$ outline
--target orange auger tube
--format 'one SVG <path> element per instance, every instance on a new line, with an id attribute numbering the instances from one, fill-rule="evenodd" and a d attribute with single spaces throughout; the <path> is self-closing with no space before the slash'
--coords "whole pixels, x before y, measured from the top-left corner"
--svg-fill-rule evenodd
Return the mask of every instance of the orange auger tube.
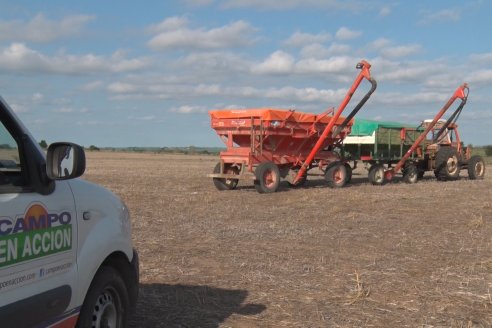
<path id="1" fill-rule="evenodd" d="M 419 145 L 426 137 L 428 133 L 432 130 L 439 120 L 454 102 L 457 98 L 461 99 L 461 103 L 445 125 L 448 125 L 450 120 L 454 118 L 456 113 L 461 110 L 466 103 L 469 91 L 467 83 L 465 83 L 458 87 L 451 98 L 447 102 L 444 106 L 436 115 L 433 120 L 428 126 L 422 134 L 418 137 L 410 148 L 396 165 L 396 166 L 385 171 L 384 178 L 389 182 L 394 176 L 405 164 L 405 163 Z"/>
<path id="2" fill-rule="evenodd" d="M 316 154 L 319 150 L 327 136 L 332 132 L 332 129 L 335 124 L 347 105 L 363 79 L 367 79 L 372 85 L 370 91 L 366 94 L 352 111 L 346 118 L 344 122 L 337 129 L 333 134 L 335 136 L 350 122 L 355 115 L 370 97 L 377 87 L 376 81 L 370 76 L 370 69 L 371 65 L 367 61 L 363 60 L 357 64 L 356 68 L 361 70 L 344 99 L 334 114 L 315 145 L 302 165 L 294 181 L 294 184 L 301 180 L 311 164 Z"/>

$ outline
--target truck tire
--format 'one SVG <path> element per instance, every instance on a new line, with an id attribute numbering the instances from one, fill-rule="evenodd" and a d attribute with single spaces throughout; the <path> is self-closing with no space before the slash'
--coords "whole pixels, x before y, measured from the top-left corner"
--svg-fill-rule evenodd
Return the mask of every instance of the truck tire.
<path id="1" fill-rule="evenodd" d="M 382 185 L 385 183 L 384 170 L 384 166 L 381 164 L 375 164 L 370 167 L 368 175 L 369 182 L 374 185 Z"/>
<path id="2" fill-rule="evenodd" d="M 254 182 L 256 190 L 260 193 L 271 193 L 276 192 L 279 186 L 280 182 L 280 171 L 277 165 L 271 162 L 264 162 L 259 164 L 255 171 L 256 180 Z"/>
<path id="3" fill-rule="evenodd" d="M 128 315 L 130 312 L 130 305 L 128 293 L 122 276 L 113 268 L 109 266 L 102 266 L 96 274 L 91 284 L 82 306 L 77 324 L 77 328 L 93 327 L 97 328 L 110 327 L 127 327 Z"/>
<path id="4" fill-rule="evenodd" d="M 226 190 L 232 190 L 236 188 L 239 180 L 237 179 L 214 178 L 213 178 L 213 181 L 216 188 L 221 191 Z M 236 167 L 232 167 L 229 163 L 229 165 L 225 164 L 224 167 L 224 173 L 230 174 L 234 174 L 238 175 L 240 170 Z M 220 163 L 217 163 L 217 164 L 214 169 L 213 173 L 220 173 Z"/>
<path id="5" fill-rule="evenodd" d="M 326 180 L 329 187 L 334 188 L 339 188 L 344 187 L 347 181 L 347 171 L 346 167 L 343 163 L 339 162 L 335 162 L 331 164 L 330 164 L 326 170 L 325 173 L 325 180 Z"/>
<path id="6" fill-rule="evenodd" d="M 468 174 L 470 179 L 473 180 L 478 179 L 482 179 L 484 178 L 485 170 L 485 164 L 483 159 L 481 156 L 475 155 L 476 156 L 472 156 L 468 162 Z"/>
<path id="7" fill-rule="evenodd" d="M 416 183 L 419 178 L 419 172 L 416 166 L 412 163 L 408 163 L 403 170 L 403 178 L 404 182 L 409 183 L 407 184 L 412 184 Z"/>
<path id="8" fill-rule="evenodd" d="M 436 167 L 434 172 L 438 180 L 455 180 L 459 178 L 460 170 L 460 166 L 458 154 L 455 148 L 451 147 L 441 147 L 441 149 L 437 152 L 435 160 Z"/>

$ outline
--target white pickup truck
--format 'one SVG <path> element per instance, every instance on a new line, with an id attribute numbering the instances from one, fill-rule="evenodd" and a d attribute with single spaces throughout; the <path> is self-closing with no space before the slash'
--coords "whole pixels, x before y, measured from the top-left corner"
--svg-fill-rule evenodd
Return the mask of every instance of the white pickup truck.
<path id="1" fill-rule="evenodd" d="M 46 155 L 4 100 L 0 98 L 0 327 L 125 327 L 136 304 L 138 293 L 139 270 L 138 255 L 132 245 L 130 216 L 126 206 L 120 199 L 104 188 L 78 178 L 85 171 L 85 156 L 83 148 L 73 143 L 55 143 L 50 145 Z"/>

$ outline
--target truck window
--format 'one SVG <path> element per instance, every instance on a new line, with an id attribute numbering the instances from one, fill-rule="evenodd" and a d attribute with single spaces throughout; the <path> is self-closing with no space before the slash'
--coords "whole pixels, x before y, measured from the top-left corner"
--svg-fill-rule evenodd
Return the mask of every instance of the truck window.
<path id="1" fill-rule="evenodd" d="M 22 172 L 22 165 L 21 165 L 19 149 L 16 141 L 2 123 L 0 126 L 0 193 L 11 192 L 17 187 L 21 187 L 25 185 Z"/>

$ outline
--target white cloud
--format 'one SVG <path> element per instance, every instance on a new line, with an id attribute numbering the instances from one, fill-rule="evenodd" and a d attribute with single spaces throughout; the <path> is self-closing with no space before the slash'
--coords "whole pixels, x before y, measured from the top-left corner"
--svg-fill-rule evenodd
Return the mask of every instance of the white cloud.
<path id="1" fill-rule="evenodd" d="M 465 81 L 469 82 L 471 84 L 483 84 L 488 85 L 492 84 L 492 69 L 481 69 L 471 72 L 465 77 Z"/>
<path id="2" fill-rule="evenodd" d="M 386 5 L 382 7 L 381 8 L 379 12 L 379 16 L 381 17 L 384 17 L 390 15 L 392 11 L 392 8 L 389 6 Z"/>
<path id="3" fill-rule="evenodd" d="M 181 17 L 177 16 L 173 16 L 175 17 L 170 17 L 165 19 L 161 22 L 157 24 L 152 25 L 148 27 L 148 31 L 151 33 L 157 33 L 166 31 L 170 31 L 179 29 L 184 28 L 187 26 L 189 22 L 187 18 L 183 16 Z"/>
<path id="4" fill-rule="evenodd" d="M 397 58 L 404 57 L 417 54 L 421 52 L 422 51 L 422 47 L 420 45 L 416 44 L 411 44 L 409 45 L 405 45 L 390 47 L 385 48 L 381 50 L 381 55 L 391 58 Z"/>
<path id="5" fill-rule="evenodd" d="M 85 85 L 81 86 L 81 90 L 86 91 L 93 91 L 100 90 L 103 86 L 103 82 L 99 80 L 95 81 L 94 81 L 84 84 Z"/>
<path id="6" fill-rule="evenodd" d="M 351 48 L 347 45 L 343 44 L 334 43 L 327 47 L 320 44 L 311 44 L 304 47 L 300 50 L 301 57 L 306 58 L 312 58 L 319 59 L 334 55 L 340 55 L 349 53 Z"/>
<path id="7" fill-rule="evenodd" d="M 137 89 L 138 88 L 134 85 L 128 83 L 116 82 L 114 83 L 109 84 L 107 88 L 109 92 L 114 93 L 126 93 L 135 92 Z"/>
<path id="8" fill-rule="evenodd" d="M 362 33 L 361 31 L 350 30 L 350 29 L 346 27 L 342 27 L 336 32 L 335 37 L 340 40 L 346 40 L 353 39 L 358 37 L 363 34 Z"/>
<path id="9" fill-rule="evenodd" d="M 287 53 L 282 51 L 276 51 L 269 56 L 266 60 L 259 64 L 253 67 L 252 70 L 254 73 L 263 74 L 287 74 L 292 72 L 294 65 L 294 57 Z"/>
<path id="10" fill-rule="evenodd" d="M 204 113 L 208 111 L 209 109 L 208 107 L 202 106 L 186 105 L 182 105 L 184 106 L 174 107 L 170 109 L 171 112 L 175 112 L 181 114 L 187 114 L 200 113 Z"/>
<path id="11" fill-rule="evenodd" d="M 147 58 L 125 59 L 117 52 L 115 56 L 110 57 L 98 56 L 92 54 L 80 55 L 71 55 L 63 53 L 58 53 L 57 55 L 50 57 L 28 47 L 24 44 L 20 43 L 13 43 L 8 47 L 0 49 L 0 71 L 13 71 L 31 73 L 70 74 L 81 74 L 107 72 L 124 72 L 142 69 L 148 66 L 150 62 Z"/>
<path id="12" fill-rule="evenodd" d="M 216 49 L 247 46 L 254 43 L 252 36 L 256 29 L 246 22 L 241 20 L 221 27 L 207 30 L 202 28 L 198 29 L 191 29 L 187 27 L 187 22 L 180 18 L 168 18 L 161 23 L 151 28 L 151 30 L 159 31 L 147 44 L 151 49 L 156 50 L 181 49 Z M 171 21 L 175 19 L 175 22 Z"/>
<path id="13" fill-rule="evenodd" d="M 312 34 L 299 32 L 295 32 L 295 33 L 291 35 L 288 39 L 283 42 L 285 45 L 293 47 L 299 47 L 315 43 L 322 43 L 330 40 L 331 38 L 331 34 L 327 33 Z"/>
<path id="14" fill-rule="evenodd" d="M 471 54 L 469 57 L 471 61 L 482 64 L 488 64 L 492 63 L 492 53 L 484 53 L 480 54 Z"/>
<path id="15" fill-rule="evenodd" d="M 445 9 L 435 12 L 424 12 L 422 15 L 424 16 L 418 22 L 419 25 L 428 25 L 436 23 L 453 22 L 458 22 L 461 18 L 461 10 L 457 8 L 451 9 Z"/>
<path id="16" fill-rule="evenodd" d="M 31 20 L 27 22 L 21 21 L 0 21 L 0 40 L 21 41 L 26 41 L 42 43 L 53 41 L 58 39 L 72 37 L 78 34 L 87 23 L 95 19 L 95 16 L 87 15 L 75 15 L 65 17 L 59 21 L 53 21 L 48 19 L 41 13 L 39 13 Z"/>
<path id="17" fill-rule="evenodd" d="M 251 7 L 264 10 L 286 10 L 300 7 L 305 8 L 343 9 L 347 10 L 356 11 L 360 10 L 360 2 L 348 0 L 343 1 L 333 0 L 285 0 L 281 1 L 275 0 L 223 0 L 220 5 L 224 8 L 242 8 Z"/>
<path id="18" fill-rule="evenodd" d="M 295 67 L 297 72 L 304 74 L 314 74 L 335 73 L 339 73 L 348 74 L 353 73 L 355 64 L 358 61 L 349 57 L 341 56 L 339 57 L 332 57 L 328 59 L 321 60 L 312 58 L 306 59 L 302 59 L 297 62 Z"/>

